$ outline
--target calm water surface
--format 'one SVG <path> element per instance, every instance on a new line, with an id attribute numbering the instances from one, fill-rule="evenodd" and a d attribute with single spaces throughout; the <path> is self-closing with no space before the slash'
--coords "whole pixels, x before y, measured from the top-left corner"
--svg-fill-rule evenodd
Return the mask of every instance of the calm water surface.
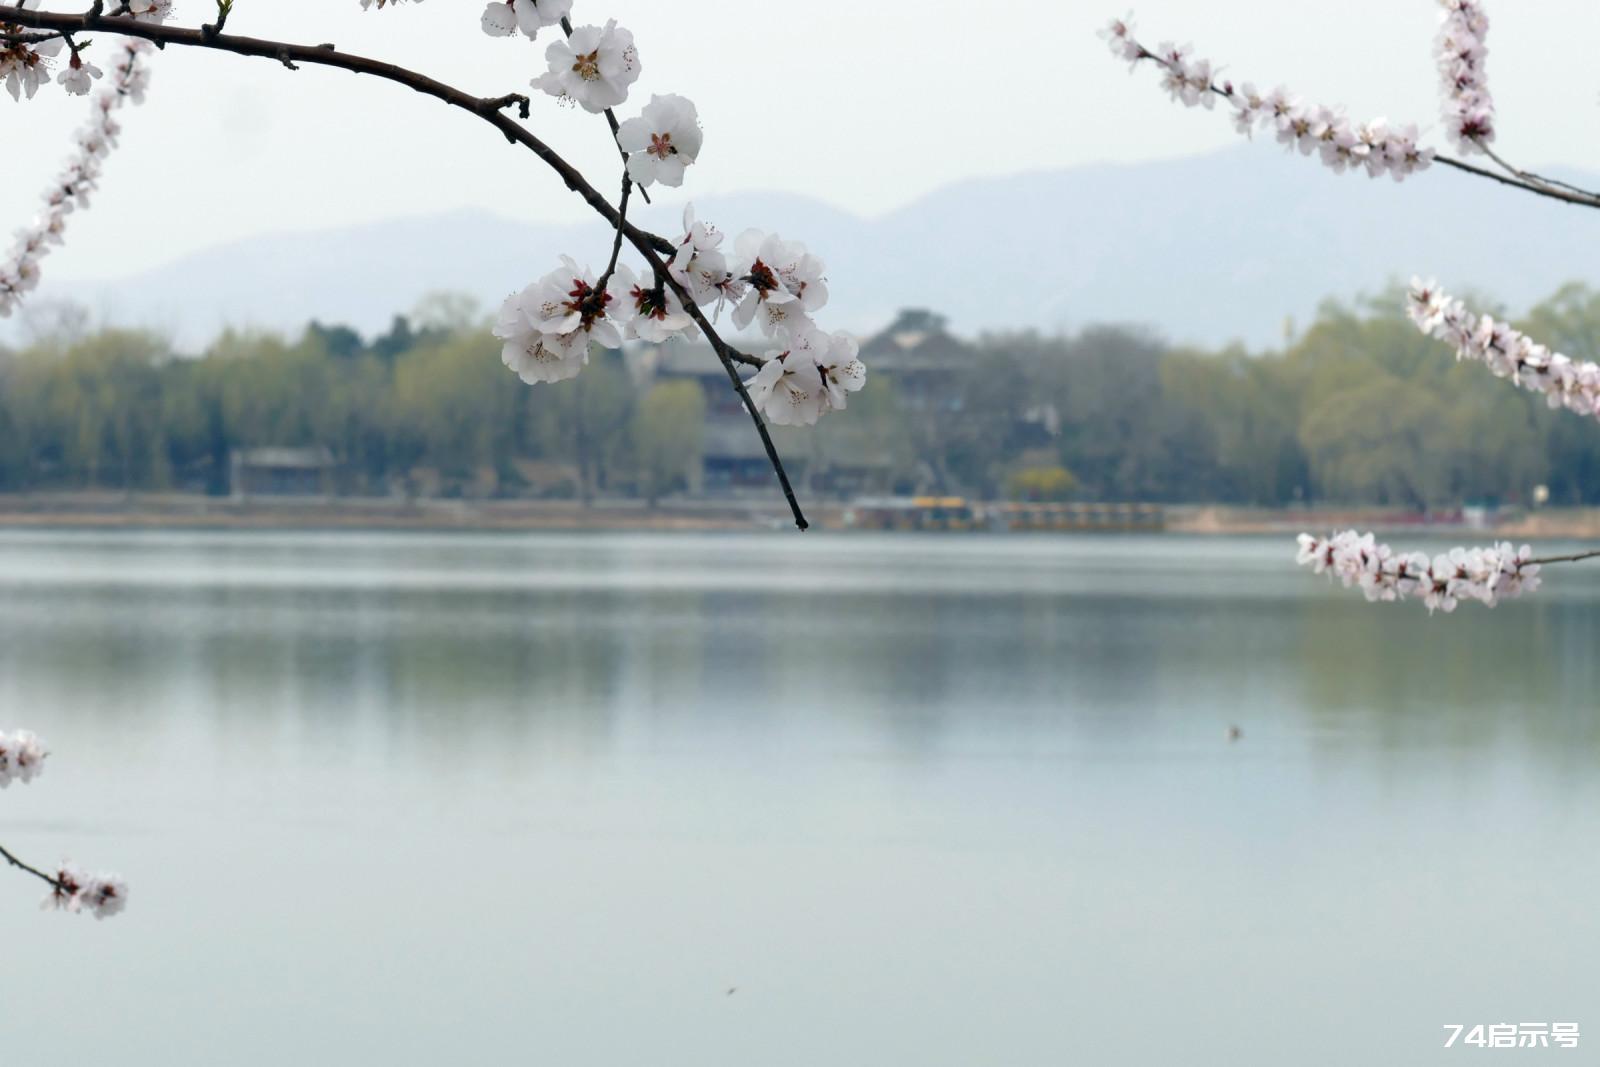
<path id="1" fill-rule="evenodd" d="M 37 913 L 32 883 L 0 871 L 0 1011 L 7 1067 L 333 1064 L 778 1065 L 1420 1064 L 1479 1054 L 1440 1048 L 1445 1022 L 1580 1022 L 1586 1050 L 1498 1054 L 1581 1063 L 1600 1055 L 1600 709 L 1600 570 L 1567 569 L 1533 600 L 1431 620 L 1420 607 L 1372 608 L 1295 570 L 1283 539 L 786 536 L 441 536 L 0 533 L 0 727 L 33 727 L 55 750 L 43 779 L 0 795 L 0 841 L 46 864 L 63 855 L 121 870 L 134 884 L 129 913 L 108 923 Z"/>

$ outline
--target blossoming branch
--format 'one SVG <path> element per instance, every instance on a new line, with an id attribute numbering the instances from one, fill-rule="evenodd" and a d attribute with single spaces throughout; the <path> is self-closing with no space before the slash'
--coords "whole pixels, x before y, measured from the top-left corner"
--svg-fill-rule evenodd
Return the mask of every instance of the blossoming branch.
<path id="1" fill-rule="evenodd" d="M 1470 599 L 1492 607 L 1501 600 L 1538 589 L 1541 561 L 1533 559 L 1530 547 L 1514 548 L 1508 541 L 1486 548 L 1456 548 L 1432 558 L 1421 552 L 1397 553 L 1388 545 L 1376 542 L 1374 535 L 1348 530 L 1321 540 L 1309 534 L 1300 534 L 1297 563 L 1340 580 L 1346 588 L 1359 587 L 1369 602 L 1421 599 L 1429 611 L 1453 612 L 1459 603 Z"/>
<path id="2" fill-rule="evenodd" d="M 752 421 L 799 529 L 808 525 L 766 426 L 767 421 L 805 426 L 846 405 L 847 394 L 861 388 L 866 378 L 853 337 L 824 331 L 812 316 L 828 303 L 825 266 L 803 244 L 757 230 L 746 231 L 726 250 L 716 229 L 687 217 L 683 235 L 670 239 L 642 230 L 627 219 L 634 190 L 647 199 L 650 185 L 681 186 L 699 158 L 704 140 L 694 103 L 677 94 L 655 94 L 632 118 L 617 119 L 644 67 L 632 33 L 613 20 L 574 27 L 571 0 L 507 0 L 488 3 L 477 18 L 480 29 L 493 38 L 534 40 L 558 31 L 543 51 L 543 69 L 529 84 L 540 93 L 606 119 L 623 161 L 620 196 L 614 204 L 546 142 L 505 112 L 531 117 L 531 100 L 523 92 L 481 98 L 399 66 L 339 51 L 334 45 L 308 46 L 223 33 L 239 0 L 216 0 L 216 20 L 193 30 L 168 25 L 171 0 L 97 0 L 80 16 L 41 12 L 27 0 L 12 7 L 0 3 L 0 39 L 19 70 L 47 69 L 63 43 L 77 57 L 79 35 L 100 31 L 167 45 L 207 48 L 274 60 L 293 70 L 304 64 L 334 67 L 395 82 L 473 114 L 537 156 L 616 230 L 609 254 L 600 270 L 563 255 L 555 269 L 505 298 L 495 326 L 505 364 L 527 383 L 555 382 L 573 377 L 587 364 L 592 344 L 615 345 L 627 338 L 660 341 L 697 331 L 709 342 Z M 738 329 L 757 325 L 766 341 L 759 355 L 741 351 L 722 338 L 713 322 L 727 306 Z M 644 259 L 637 267 L 618 261 L 625 243 Z M 360 0 L 363 9 L 397 8 L 402 0 Z M 28 94 L 44 82 L 30 72 Z"/>
<path id="3" fill-rule="evenodd" d="M 1168 94 L 1186 106 L 1213 108 L 1219 99 L 1231 105 L 1236 129 L 1248 136 L 1260 129 L 1271 130 L 1282 145 L 1316 157 L 1336 172 L 1360 170 L 1375 178 L 1387 174 L 1399 182 L 1437 163 L 1550 198 L 1581 206 L 1600 207 L 1600 194 L 1514 167 L 1490 148 L 1497 135 L 1495 111 L 1486 76 L 1488 17 L 1480 0 L 1439 0 L 1443 16 L 1433 45 L 1446 135 L 1460 152 L 1483 154 L 1499 168 L 1492 171 L 1422 146 L 1416 125 L 1392 126 L 1383 118 L 1354 123 L 1338 109 L 1306 101 L 1281 87 L 1268 93 L 1218 77 L 1211 61 L 1193 57 L 1189 48 L 1164 42 L 1152 51 L 1137 39 L 1130 19 L 1114 19 L 1101 33 L 1115 55 L 1135 68 L 1146 62 L 1159 68 Z M 1540 564 L 1600 558 L 1600 551 L 1536 561 L 1527 546 L 1515 551 L 1507 542 L 1487 548 L 1458 548 L 1432 559 L 1421 553 L 1398 554 L 1369 535 L 1346 531 L 1322 540 L 1302 533 L 1297 561 L 1361 588 L 1371 602 L 1422 598 L 1431 611 L 1450 611 L 1464 598 L 1490 605 L 1537 587 Z M 1414 281 L 1408 302 L 1409 315 L 1423 332 L 1453 345 L 1459 359 L 1472 359 L 1525 389 L 1544 395 L 1550 406 L 1592 416 L 1600 413 L 1600 366 L 1554 353 L 1504 323 L 1475 314 L 1430 283 Z"/>
<path id="4" fill-rule="evenodd" d="M 103 162 L 116 143 L 121 129 L 113 116 L 126 102 L 143 103 L 149 73 L 141 61 L 151 46 L 136 40 L 121 44 L 112 65 L 113 74 L 110 86 L 93 96 L 90 119 L 77 135 L 78 151 L 46 193 L 44 209 L 32 225 L 17 232 L 8 256 L 0 263 L 0 318 L 10 316 L 27 292 L 36 287 L 41 277 L 40 261 L 55 247 L 61 245 L 70 215 L 79 208 L 88 208 L 91 193 L 97 188 Z M 61 83 L 72 93 L 87 92 L 90 79 L 102 77 L 99 68 L 82 61 L 74 51 L 71 65 L 62 71 Z M 28 82 L 26 91 L 30 97 L 35 83 Z"/>
<path id="5" fill-rule="evenodd" d="M 527 383 L 554 382 L 576 377 L 587 363 L 592 342 L 613 349 L 629 338 L 658 343 L 693 332 L 699 324 L 686 305 L 714 308 L 714 316 L 732 304 L 732 322 L 742 330 L 755 323 L 770 341 L 754 376 L 743 382 L 748 401 L 771 423 L 810 426 L 826 413 L 845 408 L 848 395 L 866 382 L 857 342 L 847 334 L 822 332 L 811 316 L 828 302 L 824 263 L 800 243 L 757 230 L 744 231 L 733 244 L 731 259 L 722 249 L 724 236 L 714 227 L 696 220 L 692 206 L 685 211 L 683 232 L 664 274 L 640 274 L 614 257 L 600 275 L 564 256 L 560 266 L 506 299 L 493 331 L 503 342 L 502 361 Z M 632 33 L 611 19 L 603 26 L 570 27 L 571 0 L 511 0 L 488 3 L 480 21 L 484 32 L 497 37 L 520 35 L 532 40 L 549 27 L 561 26 L 567 35 L 546 47 L 547 71 L 532 81 L 533 88 L 597 115 L 624 104 L 643 67 Z M 654 94 L 638 115 L 615 125 L 615 138 L 625 158 L 624 198 L 630 185 L 679 187 L 702 150 L 703 134 L 694 103 L 683 96 Z"/>
<path id="6" fill-rule="evenodd" d="M 1135 39 L 1131 22 L 1118 18 L 1101 32 L 1115 54 L 1135 65 L 1151 61 L 1163 71 L 1161 83 L 1173 99 L 1191 107 L 1213 108 L 1219 98 L 1232 106 L 1235 127 L 1248 137 L 1259 127 L 1274 132 L 1279 143 L 1317 157 L 1337 173 L 1360 168 L 1373 178 L 1387 173 L 1397 181 L 1426 168 L 1433 161 L 1434 151 L 1418 147 L 1418 132 L 1415 125 L 1391 129 L 1384 118 L 1355 124 L 1338 109 L 1308 102 L 1281 87 L 1264 93 L 1248 82 L 1237 86 L 1230 80 L 1215 80 L 1212 62 L 1192 57 L 1190 47 L 1164 42 L 1152 51 Z"/>
<path id="7" fill-rule="evenodd" d="M 1247 136 L 1259 129 L 1271 130 L 1282 145 L 1316 157 L 1337 172 L 1362 169 L 1373 178 L 1386 174 L 1399 181 L 1426 169 L 1432 162 L 1540 195 L 1583 206 L 1600 208 L 1600 194 L 1518 168 L 1498 156 L 1490 146 L 1496 138 L 1495 111 L 1486 76 L 1488 18 L 1481 0 L 1438 0 L 1443 13 L 1434 45 L 1446 135 L 1463 154 L 1483 154 L 1498 167 L 1494 171 L 1420 145 L 1416 124 L 1393 125 L 1381 117 L 1363 123 L 1350 120 L 1339 108 L 1308 102 L 1283 88 L 1261 93 L 1252 85 L 1218 78 L 1212 61 L 1193 57 L 1189 46 L 1163 42 L 1152 50 L 1137 40 L 1131 18 L 1114 19 L 1100 33 L 1114 54 L 1134 67 L 1149 62 L 1162 70 L 1161 84 L 1174 99 L 1188 106 L 1214 107 L 1219 98 L 1231 104 L 1236 128 Z"/>
<path id="8" fill-rule="evenodd" d="M 86 206 L 100 174 L 100 163 L 119 133 L 112 115 L 125 101 L 141 101 L 147 77 L 141 62 L 151 45 L 196 47 L 273 60 L 292 71 L 306 64 L 338 68 L 389 81 L 442 101 L 490 124 L 508 141 L 531 151 L 615 230 L 599 271 L 563 255 L 555 269 L 505 298 L 494 328 L 506 366 L 527 383 L 558 382 L 581 373 L 594 343 L 615 349 L 628 337 L 657 343 L 698 331 L 709 343 L 750 416 L 799 528 L 808 526 L 765 423 L 811 425 L 864 386 L 866 374 L 852 336 L 823 330 L 813 318 L 829 301 L 825 265 L 805 245 L 771 233 L 749 229 L 728 245 L 719 231 L 686 210 L 682 233 L 670 239 L 642 230 L 627 219 L 632 194 L 656 186 L 680 187 L 700 157 L 704 139 L 695 104 L 676 93 L 655 94 L 632 117 L 618 119 L 644 69 L 633 34 L 614 20 L 574 27 L 571 0 L 509 0 L 487 3 L 477 21 L 482 32 L 493 38 L 533 40 L 552 35 L 530 87 L 559 102 L 605 118 L 621 158 L 620 195 L 613 205 L 594 184 L 517 118 L 529 119 L 533 102 L 524 92 L 481 98 L 412 70 L 339 50 L 332 44 L 303 45 L 223 33 L 239 0 L 217 0 L 215 21 L 192 29 L 168 25 L 172 0 L 95 0 L 79 15 L 40 11 L 33 0 L 8 5 L 0 1 L 0 82 L 17 102 L 34 98 L 66 54 L 53 82 L 69 93 L 85 94 L 102 72 L 85 58 L 90 33 L 122 38 L 109 88 L 96 97 L 91 125 L 79 136 L 80 153 L 48 196 L 42 218 L 19 234 L 12 255 L 0 265 L 0 313 L 9 313 L 38 283 L 40 258 L 61 239 L 69 213 Z M 123 908 L 128 889 L 115 875 L 86 875 L 68 862 L 48 871 L 31 866 L 0 846 L 0 859 L 48 883 L 46 905 L 106 917 Z M 0 738 L 0 787 L 37 776 L 45 750 L 29 733 Z M 725 311 L 738 329 L 757 328 L 764 341 L 760 355 L 743 352 L 724 341 L 713 322 Z M 360 0 L 364 9 L 396 8 L 402 0 Z M 625 243 L 644 260 L 636 266 L 620 260 Z"/>
<path id="9" fill-rule="evenodd" d="M 1600 415 L 1600 366 L 1591 361 L 1578 361 L 1544 346 L 1502 321 L 1470 311 L 1463 302 L 1444 293 L 1434 282 L 1413 279 L 1407 302 L 1407 314 L 1423 333 L 1452 345 L 1459 359 L 1484 363 L 1496 377 L 1508 379 L 1521 388 L 1543 395 L 1551 409 L 1562 408 L 1587 416 Z"/>
<path id="10" fill-rule="evenodd" d="M 51 872 L 40 870 L 22 861 L 4 847 L 0 847 L 0 858 L 13 867 L 32 875 L 46 883 L 49 888 L 42 902 L 43 907 L 92 914 L 99 920 L 119 913 L 125 906 L 128 894 L 127 885 L 120 877 L 110 874 L 87 875 L 71 863 L 64 861 Z M 14 782 L 29 784 L 42 773 L 49 751 L 42 741 L 31 732 L 23 730 L 9 735 L 0 731 L 0 790 L 7 789 Z"/>
<path id="11" fill-rule="evenodd" d="M 1435 53 L 1440 76 L 1443 115 L 1448 136 L 1462 152 L 1484 151 L 1495 138 L 1494 107 L 1488 88 L 1484 65 L 1487 54 L 1486 40 L 1489 24 L 1487 15 L 1476 0 L 1442 0 L 1445 11 L 1435 43 Z"/>

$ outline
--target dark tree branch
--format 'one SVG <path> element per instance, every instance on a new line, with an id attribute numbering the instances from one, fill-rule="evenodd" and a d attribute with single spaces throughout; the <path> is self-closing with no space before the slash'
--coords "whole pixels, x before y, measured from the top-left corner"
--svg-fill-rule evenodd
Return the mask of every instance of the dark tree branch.
<path id="1" fill-rule="evenodd" d="M 478 97 L 407 68 L 321 46 L 308 46 L 243 36 L 220 34 L 207 38 L 203 31 L 90 13 L 69 15 L 0 6 L 0 20 L 31 28 L 69 33 L 99 31 L 146 40 L 156 44 L 197 47 L 283 62 L 329 67 L 390 81 L 473 114 L 494 126 L 510 143 L 519 144 L 533 152 L 562 179 L 563 183 L 611 225 L 619 223 L 616 209 L 573 166 L 530 131 L 502 112 L 504 98 L 488 99 Z M 665 238 L 647 232 L 628 224 L 624 234 L 633 245 L 647 244 L 668 254 L 676 247 Z"/>
<path id="2" fill-rule="evenodd" d="M 214 23 L 202 25 L 201 30 L 207 36 L 213 38 L 222 32 L 233 7 L 234 0 L 216 0 L 218 12 L 218 17 Z"/>
<path id="3" fill-rule="evenodd" d="M 1474 144 L 1489 158 L 1508 173 L 1523 182 L 1537 185 L 1551 189 L 1565 190 L 1577 195 L 1586 202 L 1600 207 L 1600 195 L 1567 182 L 1549 178 L 1516 167 L 1496 153 L 1482 140 L 1475 139 Z"/>
<path id="4" fill-rule="evenodd" d="M 531 102 L 528 96 L 518 93 L 510 93 L 490 101 L 499 110 L 504 110 L 512 106 L 516 106 L 519 117 L 525 120 L 530 117 Z M 322 47 L 333 49 L 333 45 L 327 45 Z"/>
<path id="5" fill-rule="evenodd" d="M 1545 565 L 1552 564 L 1584 561 L 1600 557 L 1600 550 L 1592 550 L 1564 556 L 1536 558 L 1526 561 L 1530 564 Z"/>
<path id="6" fill-rule="evenodd" d="M 520 123 L 504 113 L 505 107 L 519 102 L 516 97 L 480 98 L 408 68 L 340 51 L 328 45 L 310 46 L 104 16 L 102 0 L 98 0 L 82 15 L 56 14 L 0 5 L 0 22 L 64 34 L 100 31 L 146 40 L 159 46 L 176 45 L 223 51 L 243 56 L 273 59 L 294 70 L 300 63 L 333 68 L 390 81 L 470 113 L 495 127 L 510 142 L 531 150 L 644 257 L 658 278 L 671 287 L 712 347 L 751 416 L 799 529 L 809 527 L 761 415 L 751 402 L 735 364 L 761 367 L 765 361 L 733 349 L 725 343 L 688 293 L 669 275 L 663 257 L 677 251 L 673 242 L 627 222 L 624 208 L 614 207 L 577 169 Z M 607 114 L 614 138 L 617 127 L 614 115 Z"/>
<path id="7" fill-rule="evenodd" d="M 65 888 L 56 878 L 22 861 L 4 847 L 0 845 L 0 856 L 11 866 L 21 870 L 38 878 L 57 890 L 64 890 Z"/>
<path id="8" fill-rule="evenodd" d="M 659 278 L 672 287 L 686 310 L 710 342 L 729 377 L 731 383 L 752 419 L 768 458 L 776 473 L 786 500 L 790 507 L 796 525 L 802 532 L 809 527 L 769 432 L 735 367 L 736 362 L 760 366 L 763 362 L 735 350 L 724 342 L 689 295 L 666 270 L 664 264 L 652 263 Z"/>
<path id="9" fill-rule="evenodd" d="M 8 46 L 22 45 L 26 46 L 39 44 L 58 39 L 66 39 L 70 45 L 70 36 L 60 32 L 21 33 L 9 31 L 0 26 L 0 44 Z"/>
<path id="10" fill-rule="evenodd" d="M 1438 153 L 1434 158 L 1437 163 L 1480 177 L 1542 196 L 1578 206 L 1600 208 L 1600 196 L 1574 193 L 1555 187 L 1542 185 L 1508 174 L 1503 174 Z"/>

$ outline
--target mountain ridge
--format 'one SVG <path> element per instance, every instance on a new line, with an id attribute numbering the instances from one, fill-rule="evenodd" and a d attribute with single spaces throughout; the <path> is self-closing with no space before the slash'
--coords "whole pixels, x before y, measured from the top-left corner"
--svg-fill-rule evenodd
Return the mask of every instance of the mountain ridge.
<path id="1" fill-rule="evenodd" d="M 1438 168 L 1404 183 L 1333 174 L 1315 163 L 1259 142 L 1201 156 L 1131 164 L 1101 163 L 953 183 L 880 216 L 863 217 L 801 194 L 748 192 L 700 198 L 696 212 L 732 236 L 753 223 L 805 242 L 828 262 L 832 303 L 818 316 L 830 327 L 870 332 L 906 306 L 928 306 L 948 316 L 959 333 L 1028 329 L 1050 332 L 1105 322 L 1145 325 L 1176 342 L 1216 345 L 1237 340 L 1257 349 L 1281 341 L 1287 321 L 1307 322 L 1325 298 L 1348 300 L 1414 274 L 1436 276 L 1451 289 L 1478 289 L 1521 309 L 1583 274 L 1581 253 L 1600 226 L 1572 208 Z M 101 320 L 166 329 L 182 347 L 199 348 L 226 325 L 294 331 L 312 318 L 375 332 L 430 291 L 468 292 L 488 306 L 547 270 L 562 252 L 598 261 L 610 242 L 604 224 L 551 225 L 523 222 L 468 208 L 324 230 L 287 231 L 227 242 L 127 278 L 44 284 L 37 298 L 83 303 Z M 635 216 L 660 233 L 678 233 L 681 203 L 644 206 Z M 1596 177 L 1568 171 L 1563 175 L 1600 186 Z"/>

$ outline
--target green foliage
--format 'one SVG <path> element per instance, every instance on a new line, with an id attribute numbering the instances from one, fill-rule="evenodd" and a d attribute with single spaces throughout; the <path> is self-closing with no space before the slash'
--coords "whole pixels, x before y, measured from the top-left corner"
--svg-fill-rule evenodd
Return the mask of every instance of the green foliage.
<path id="1" fill-rule="evenodd" d="M 507 472 L 498 467 L 497 458 L 512 453 L 514 426 L 513 410 L 521 398 L 519 390 L 507 388 L 507 373 L 499 359 L 499 342 L 486 334 L 466 333 L 407 352 L 394 366 L 388 445 L 390 453 L 407 467 L 424 466 L 436 471 L 443 487 L 454 496 L 478 487 L 484 471 L 491 471 L 496 491 Z"/>
<path id="2" fill-rule="evenodd" d="M 1328 303 L 1307 331 L 1280 353 L 1178 350 L 1134 329 L 1094 328 L 1071 337 L 988 336 L 918 381 L 914 361 L 902 361 L 898 375 L 869 371 L 869 386 L 815 430 L 777 430 L 774 435 L 801 489 L 816 494 L 937 492 L 987 498 L 1194 501 L 1271 505 L 1321 501 L 1437 508 L 1468 502 L 1523 501 L 1543 482 L 1557 504 L 1600 504 L 1600 430 L 1589 420 L 1547 407 L 1421 335 L 1406 318 L 1397 292 L 1352 308 Z M 522 387 L 506 371 L 476 303 L 438 294 L 370 342 L 344 326 L 312 323 L 298 339 L 230 331 L 198 357 L 178 356 L 160 337 L 139 331 L 65 331 L 16 351 L 0 350 L 0 490 L 84 488 L 227 492 L 231 451 L 259 447 L 326 447 L 337 461 L 337 490 L 357 494 L 436 493 L 454 496 L 636 494 L 650 499 L 696 485 L 700 457 L 744 416 L 720 399 L 720 381 L 652 380 L 618 353 L 596 351 L 578 379 L 552 386 Z M 1600 357 L 1600 293 L 1573 284 L 1534 309 L 1521 326 L 1578 359 Z"/>
<path id="3" fill-rule="evenodd" d="M 577 469 L 579 494 L 586 503 L 601 491 L 631 488 L 630 475 L 636 469 L 633 424 L 636 406 L 635 389 L 619 351 L 597 351 L 591 355 L 589 365 L 573 380 L 531 390 L 530 402 L 542 429 L 540 444 L 543 454 L 569 457 Z"/>
<path id="4" fill-rule="evenodd" d="M 640 489 L 652 505 L 665 493 L 680 487 L 688 488 L 692 480 L 691 470 L 702 462 L 705 414 L 705 400 L 701 388 L 693 382 L 677 381 L 655 385 L 640 402 L 637 423 L 637 454 Z"/>

